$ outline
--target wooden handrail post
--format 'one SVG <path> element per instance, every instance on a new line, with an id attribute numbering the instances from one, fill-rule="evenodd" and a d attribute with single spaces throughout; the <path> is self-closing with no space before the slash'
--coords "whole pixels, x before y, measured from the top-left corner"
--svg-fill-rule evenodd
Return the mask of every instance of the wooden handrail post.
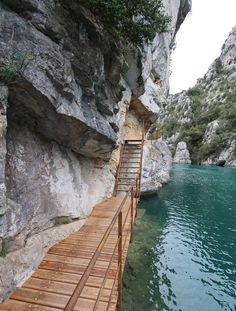
<path id="1" fill-rule="evenodd" d="M 140 179 L 139 177 L 138 184 L 138 200 L 139 202 L 140 194 L 140 188 L 141 186 Z"/>
<path id="2" fill-rule="evenodd" d="M 119 271 L 118 276 L 118 295 L 117 308 L 120 309 L 121 309 L 122 303 L 122 226 L 123 228 L 122 221 L 122 211 L 120 211 L 118 218 L 118 237 L 119 241 L 118 248 L 118 267 Z"/>
<path id="3" fill-rule="evenodd" d="M 138 184 L 139 180 L 137 177 L 136 181 L 136 185 L 135 198 L 135 218 L 137 216 L 137 212 L 138 198 Z"/>
<path id="4" fill-rule="evenodd" d="M 134 241 L 133 240 L 133 234 L 134 218 L 134 190 L 132 186 L 131 193 L 131 229 L 130 242 Z"/>
<path id="5" fill-rule="evenodd" d="M 145 130 L 145 124 L 143 119 L 142 139 L 141 152 L 140 166 L 139 175 L 138 196 L 138 201 L 140 201 L 141 191 L 141 182 L 142 176 L 143 160 L 143 152 L 144 146 Z"/>
<path id="6" fill-rule="evenodd" d="M 139 197 L 138 196 L 138 178 L 136 178 L 136 185 L 135 194 L 135 198 Z"/>
<path id="7" fill-rule="evenodd" d="M 118 165 L 116 175 L 115 185 L 114 187 L 113 196 L 116 196 L 117 194 L 117 190 L 118 180 L 120 169 L 122 158 L 122 157 L 124 146 L 123 142 L 121 145 L 120 152 L 119 164 Z"/>

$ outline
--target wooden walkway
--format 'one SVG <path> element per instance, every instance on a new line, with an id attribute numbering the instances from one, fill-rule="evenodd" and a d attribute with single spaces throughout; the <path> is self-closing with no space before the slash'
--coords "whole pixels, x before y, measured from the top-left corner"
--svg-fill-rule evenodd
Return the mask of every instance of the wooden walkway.
<path id="1" fill-rule="evenodd" d="M 113 197 L 97 205 L 81 230 L 52 247 L 36 271 L 29 280 L 24 283 L 23 286 L 15 291 L 8 300 L 0 306 L 1 311 L 86 311 L 115 311 L 117 304 L 121 303 L 122 292 L 121 281 L 131 236 L 137 202 L 132 188 L 127 194 L 125 198 L 119 197 Z"/>
<path id="2" fill-rule="evenodd" d="M 137 205 L 140 197 L 144 136 L 144 127 L 143 129 L 142 140 L 127 140 L 122 144 L 120 160 L 113 197 L 97 205 L 81 230 L 62 241 L 51 248 L 34 274 L 0 306 L 0 311 L 115 311 L 117 307 L 121 309 L 122 297 L 122 277 L 129 244 L 132 239 L 133 228 Z"/>

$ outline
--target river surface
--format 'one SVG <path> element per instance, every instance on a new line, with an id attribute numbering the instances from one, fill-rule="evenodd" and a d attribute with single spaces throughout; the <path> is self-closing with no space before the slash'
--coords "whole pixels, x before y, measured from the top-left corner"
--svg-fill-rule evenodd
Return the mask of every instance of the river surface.
<path id="1" fill-rule="evenodd" d="M 159 191 L 157 195 L 142 199 L 136 222 L 134 242 L 130 248 L 124 276 L 124 301 L 122 311 L 231 311 L 236 311 L 236 169 L 225 168 L 181 165 L 174 165 L 171 174 L 171 181 Z"/>

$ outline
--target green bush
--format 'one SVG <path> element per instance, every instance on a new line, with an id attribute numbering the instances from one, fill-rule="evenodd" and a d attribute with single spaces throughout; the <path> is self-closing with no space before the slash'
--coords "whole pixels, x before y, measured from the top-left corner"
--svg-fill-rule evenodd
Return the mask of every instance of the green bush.
<path id="1" fill-rule="evenodd" d="M 204 132 L 205 132 L 203 127 L 200 125 L 197 127 L 192 127 L 188 130 L 184 132 L 181 133 L 182 138 L 181 136 L 180 138 L 181 140 L 185 140 L 184 138 L 186 135 L 189 139 L 189 143 L 193 144 L 199 141 L 203 138 Z"/>
<path id="2" fill-rule="evenodd" d="M 8 56 L 4 59 L 0 65 L 0 82 L 2 82 L 6 84 L 8 84 L 17 80 L 22 74 L 27 66 L 33 58 L 28 52 L 21 52 L 19 53 L 13 54 L 12 56 Z"/>
<path id="3" fill-rule="evenodd" d="M 179 125 L 178 122 L 178 121 L 175 116 L 172 116 L 162 127 L 158 132 L 159 132 L 159 137 L 161 136 L 166 137 L 171 136 L 176 133 L 177 130 Z"/>
<path id="4" fill-rule="evenodd" d="M 210 143 L 206 143 L 200 146 L 200 147 L 197 153 L 198 157 L 199 160 L 201 161 L 208 160 L 206 159 L 213 155 L 215 156 L 218 156 L 223 149 L 227 146 L 227 141 L 228 143 L 229 138 L 227 134 L 222 134 L 214 137 Z"/>
<path id="5" fill-rule="evenodd" d="M 190 88 L 186 93 L 187 95 L 191 97 L 192 96 L 200 96 L 202 94 L 202 90 L 198 87 L 192 87 L 194 88 Z"/>
<path id="6" fill-rule="evenodd" d="M 81 4 L 88 8 L 96 15 L 97 15 L 106 28 L 117 38 L 131 42 L 136 45 L 141 45 L 144 40 L 152 40 L 157 32 L 167 32 L 171 18 L 164 13 L 164 8 L 161 0 L 108 0 L 80 0 Z"/>
<path id="7" fill-rule="evenodd" d="M 216 73 L 219 74 L 222 72 L 223 68 L 223 67 L 220 57 L 215 60 L 215 65 Z"/>
<path id="8" fill-rule="evenodd" d="M 8 253 L 8 245 L 6 241 L 4 239 L 2 242 L 2 248 L 0 252 L 0 257 L 6 257 Z"/>
<path id="9" fill-rule="evenodd" d="M 1 67 L 0 70 L 0 81 L 1 81 L 7 84 L 8 83 L 16 79 L 17 77 L 17 70 L 16 66 L 14 62 L 10 63 L 8 63 Z"/>
<path id="10" fill-rule="evenodd" d="M 206 160 L 213 154 L 215 150 L 213 149 L 211 144 L 206 144 L 208 143 L 201 145 L 198 151 L 197 157 L 199 160 L 199 162 Z"/>
<path id="11" fill-rule="evenodd" d="M 55 220 L 55 225 L 59 225 L 72 223 L 70 222 L 72 221 L 70 217 L 66 216 L 59 216 L 61 217 L 56 217 Z"/>
<path id="12" fill-rule="evenodd" d="M 199 123 L 202 124 L 206 125 L 211 122 L 219 118 L 222 111 L 222 106 L 220 105 L 213 105 L 207 110 L 202 110 L 197 114 L 196 119 L 196 123 L 199 124 Z"/>

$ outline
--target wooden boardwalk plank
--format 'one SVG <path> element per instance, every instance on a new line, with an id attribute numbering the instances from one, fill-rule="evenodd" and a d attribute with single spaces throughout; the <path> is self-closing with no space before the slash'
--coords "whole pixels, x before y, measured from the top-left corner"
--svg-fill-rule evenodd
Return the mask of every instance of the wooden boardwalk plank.
<path id="1" fill-rule="evenodd" d="M 50 280 L 45 280 L 34 278 L 31 277 L 28 281 L 24 283 L 23 288 L 33 289 L 41 291 L 45 291 L 54 293 L 58 294 L 67 295 L 72 295 L 74 290 L 76 286 L 75 284 L 64 283 Z"/>
<path id="2" fill-rule="evenodd" d="M 62 309 L 53 308 L 42 306 L 35 304 L 27 303 L 10 299 L 9 299 L 1 306 L 1 310 L 4 311 L 61 311 Z"/>
<path id="3" fill-rule="evenodd" d="M 82 274 L 65 273 L 61 271 L 60 272 L 41 269 L 37 269 L 35 273 L 32 276 L 32 278 L 35 278 L 49 280 L 65 283 L 77 284 L 81 278 Z"/>
<path id="4" fill-rule="evenodd" d="M 49 307 L 60 308 L 64 309 L 69 299 L 69 296 L 58 294 L 46 292 L 44 292 L 36 290 L 24 288 L 20 288 L 15 291 L 11 297 L 11 299 L 12 299 L 25 302 L 33 303 L 37 303 L 37 304 Z"/>
<path id="5" fill-rule="evenodd" d="M 121 203 L 123 198 L 113 197 L 97 205 L 94 209 L 91 215 L 79 232 L 75 233 L 52 247 L 30 279 L 25 282 L 21 288 L 17 289 L 9 299 L 0 306 L 0 311 L 55 311 L 64 310 L 77 285 L 80 281 L 106 231 L 109 226 Z M 106 311 L 109 300 L 111 301 L 109 311 L 115 311 L 118 294 L 117 270 L 118 268 L 118 250 L 114 250 L 117 244 L 118 224 L 116 222 L 105 244 L 94 265 L 82 291 L 74 307 L 73 311 L 92 311 L 101 288 L 104 282 L 104 277 L 107 274 L 107 279 L 101 293 L 97 311 Z M 128 215 L 126 224 L 123 223 L 123 263 L 122 267 L 124 270 L 124 265 L 127 254 L 130 237 L 130 215 Z M 124 222 L 130 205 L 130 197 L 122 209 Z M 111 292 L 114 284 L 114 293 Z M 109 266 L 110 265 L 109 271 L 106 273 Z M 113 263 L 110 264 L 111 258 Z"/>

